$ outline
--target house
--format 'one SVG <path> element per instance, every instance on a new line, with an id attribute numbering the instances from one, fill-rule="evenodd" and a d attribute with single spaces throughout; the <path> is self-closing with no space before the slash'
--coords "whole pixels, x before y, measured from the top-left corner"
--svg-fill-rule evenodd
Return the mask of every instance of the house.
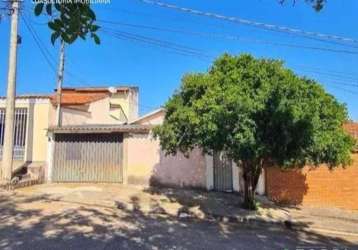
<path id="1" fill-rule="evenodd" d="M 64 125 L 79 125 L 99 123 L 100 124 L 123 124 L 138 117 L 138 87 L 121 86 L 108 88 L 98 87 L 86 88 L 64 88 L 62 96 L 62 107 L 61 112 L 62 120 Z M 13 169 L 14 173 L 24 167 L 33 168 L 41 167 L 46 170 L 49 155 L 48 146 L 48 128 L 56 125 L 56 110 L 57 106 L 55 94 L 29 94 L 16 96 L 15 110 L 14 160 Z M 0 157 L 2 157 L 2 149 L 4 141 L 5 115 L 6 97 L 0 97 Z"/>
<path id="2" fill-rule="evenodd" d="M 138 87 L 118 86 L 120 87 L 88 87 L 66 88 L 62 88 L 61 103 L 61 109 L 62 125 L 74 125 L 97 124 L 115 124 L 126 123 L 137 118 L 138 118 Z M 50 121 L 50 126 L 56 125 L 56 111 L 57 104 L 56 99 L 56 95 L 52 95 L 51 98 L 52 107 Z"/>
<path id="3" fill-rule="evenodd" d="M 25 165 L 32 165 L 30 166 L 40 165 L 46 161 L 47 157 L 47 130 L 49 122 L 50 106 L 50 95 L 30 94 L 27 95 L 22 95 L 17 97 L 15 101 L 15 113 L 14 156 L 13 170 L 15 171 L 20 169 Z M 6 98 L 0 96 L 0 161 L 2 157 L 2 150 L 4 143 L 5 113 L 6 103 Z"/>

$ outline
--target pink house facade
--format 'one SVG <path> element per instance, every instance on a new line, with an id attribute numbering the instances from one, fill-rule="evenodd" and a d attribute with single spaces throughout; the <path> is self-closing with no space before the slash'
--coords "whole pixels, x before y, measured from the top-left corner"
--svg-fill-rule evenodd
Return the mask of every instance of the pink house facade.
<path id="1" fill-rule="evenodd" d="M 233 191 L 240 192 L 243 188 L 240 168 L 231 163 L 229 166 L 224 167 L 219 164 L 215 164 L 214 156 L 206 155 L 198 148 L 193 150 L 187 158 L 183 154 L 178 153 L 174 156 L 167 156 L 160 147 L 159 141 L 153 138 L 150 132 L 145 135 L 132 135 L 126 138 L 127 142 L 128 158 L 126 164 L 128 171 L 127 179 L 129 184 L 159 185 L 181 187 L 191 187 L 209 190 L 228 191 Z M 162 124 L 165 116 L 165 109 L 159 109 L 144 116 L 132 122 L 132 124 L 154 126 Z M 265 194 L 265 182 L 263 173 L 260 178 L 256 192 L 260 194 Z M 217 169 L 224 168 L 224 171 Z"/>
<path id="2" fill-rule="evenodd" d="M 49 138 L 47 163 L 45 169 L 45 181 L 50 182 L 110 182 L 144 186 L 157 185 L 164 186 L 196 188 L 221 191 L 242 191 L 242 183 L 240 169 L 231 162 L 224 159 L 222 155 L 207 156 L 198 148 L 192 151 L 188 158 L 179 152 L 174 156 L 168 155 L 161 149 L 159 140 L 152 137 L 152 128 L 161 124 L 165 117 L 165 109 L 159 109 L 138 118 L 138 89 L 134 87 L 119 87 L 110 91 L 109 88 L 90 88 L 66 89 L 63 100 L 62 116 L 63 126 L 55 127 L 53 117 L 49 119 L 48 138 Z M 264 193 L 264 179 L 262 174 L 257 192 Z"/>

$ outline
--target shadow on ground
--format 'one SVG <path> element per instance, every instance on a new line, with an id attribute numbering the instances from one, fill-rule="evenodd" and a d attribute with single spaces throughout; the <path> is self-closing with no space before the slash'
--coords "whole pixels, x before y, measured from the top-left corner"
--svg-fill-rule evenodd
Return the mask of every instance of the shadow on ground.
<path id="1" fill-rule="evenodd" d="M 152 201 L 152 213 L 144 213 L 136 196 L 131 197 L 132 208 L 118 206 L 116 207 L 87 204 L 83 202 L 71 202 L 55 199 L 49 195 L 28 196 L 4 194 L 0 192 L 0 249 L 7 249 L 294 249 L 298 246 L 326 246 L 352 249 L 358 247 L 354 243 L 337 238 L 324 236 L 319 234 L 285 230 L 277 227 L 251 227 L 237 224 L 221 223 L 213 221 L 181 219 L 176 216 L 167 214 L 159 202 Z M 198 197 L 193 197 L 189 203 L 180 197 L 176 197 L 167 194 L 169 199 L 174 199 L 186 206 L 199 206 L 202 198 L 198 192 Z"/>

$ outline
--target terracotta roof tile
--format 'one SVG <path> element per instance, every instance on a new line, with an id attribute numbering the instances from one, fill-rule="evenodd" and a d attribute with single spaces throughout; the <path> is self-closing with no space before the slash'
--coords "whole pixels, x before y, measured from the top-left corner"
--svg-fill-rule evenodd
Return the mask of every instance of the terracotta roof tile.
<path id="1" fill-rule="evenodd" d="M 90 103 L 96 101 L 100 100 L 108 96 L 108 94 L 104 93 L 80 93 L 68 92 L 64 92 L 63 94 L 62 92 L 61 104 L 64 105 L 82 105 Z M 56 94 L 51 96 L 51 102 L 55 105 L 57 104 L 56 95 Z"/>

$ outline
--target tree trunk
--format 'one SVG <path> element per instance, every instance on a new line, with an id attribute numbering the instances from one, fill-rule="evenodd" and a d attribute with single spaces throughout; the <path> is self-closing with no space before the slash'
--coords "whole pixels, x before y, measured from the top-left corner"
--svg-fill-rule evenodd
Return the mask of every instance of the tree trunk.
<path id="1" fill-rule="evenodd" d="M 244 189 L 244 202 L 243 207 L 250 210 L 256 210 L 257 208 L 255 200 L 255 192 L 259 177 L 261 173 L 261 166 L 256 165 L 250 162 L 245 162 L 241 165 L 243 165 L 243 169 Z"/>

